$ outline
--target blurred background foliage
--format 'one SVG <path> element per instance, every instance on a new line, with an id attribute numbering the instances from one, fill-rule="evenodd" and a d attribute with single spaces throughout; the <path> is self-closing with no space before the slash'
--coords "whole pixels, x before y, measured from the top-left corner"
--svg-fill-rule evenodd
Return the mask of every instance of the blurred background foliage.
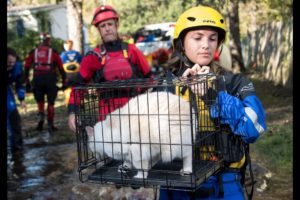
<path id="1" fill-rule="evenodd" d="M 103 3 L 114 6 L 120 16 L 120 33 L 125 34 L 132 34 L 139 28 L 147 24 L 160 23 L 165 22 L 176 21 L 179 15 L 186 9 L 199 4 L 208 4 L 220 10 L 224 16 L 228 16 L 226 8 L 232 3 L 232 0 L 172 0 L 104 0 L 79 0 L 83 2 L 83 11 L 82 9 L 84 23 L 88 26 L 89 39 L 91 46 L 95 46 L 100 40 L 98 33 L 94 27 L 91 24 L 93 13 L 96 7 Z M 293 0 L 239 0 L 240 10 L 239 10 L 241 38 L 245 37 L 247 32 L 248 24 L 250 24 L 251 18 L 251 12 L 255 12 L 256 22 L 257 26 L 265 23 L 269 21 L 290 19 L 293 14 Z M 15 6 L 24 5 L 55 4 L 67 1 L 65 0 L 10 0 L 11 4 Z M 254 8 L 250 6 L 248 5 L 254 5 Z M 41 15 L 41 17 L 45 17 L 45 15 Z"/>
<path id="2" fill-rule="evenodd" d="M 7 46 L 14 48 L 17 52 L 21 60 L 25 60 L 24 59 L 28 53 L 36 47 L 39 43 L 39 32 L 37 32 L 32 30 L 26 29 L 23 37 L 18 37 L 16 33 L 8 28 L 7 33 Z M 56 51 L 61 52 L 63 51 L 63 40 L 58 38 L 52 38 L 51 42 L 52 46 Z"/>

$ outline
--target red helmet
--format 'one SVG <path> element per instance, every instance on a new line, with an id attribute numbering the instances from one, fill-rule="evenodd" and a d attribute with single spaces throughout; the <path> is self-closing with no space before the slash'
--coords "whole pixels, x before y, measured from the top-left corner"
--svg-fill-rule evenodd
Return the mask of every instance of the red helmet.
<path id="1" fill-rule="evenodd" d="M 118 20 L 119 18 L 118 14 L 117 13 L 111 6 L 106 5 L 102 5 L 95 9 L 94 16 L 92 21 L 92 25 L 98 26 L 97 25 L 97 24 L 103 21 L 110 19 L 114 19 Z"/>
<path id="2" fill-rule="evenodd" d="M 51 36 L 49 36 L 51 35 L 45 32 L 41 32 L 40 35 L 40 40 L 41 42 L 50 41 Z"/>

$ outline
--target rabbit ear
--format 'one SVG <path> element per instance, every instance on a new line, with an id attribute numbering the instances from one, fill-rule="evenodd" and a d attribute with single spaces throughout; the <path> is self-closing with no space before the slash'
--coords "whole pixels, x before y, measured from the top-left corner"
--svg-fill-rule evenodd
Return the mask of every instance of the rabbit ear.
<path id="1" fill-rule="evenodd" d="M 85 129 L 89 137 L 93 137 L 94 135 L 94 131 L 93 127 L 87 126 L 86 125 Z"/>

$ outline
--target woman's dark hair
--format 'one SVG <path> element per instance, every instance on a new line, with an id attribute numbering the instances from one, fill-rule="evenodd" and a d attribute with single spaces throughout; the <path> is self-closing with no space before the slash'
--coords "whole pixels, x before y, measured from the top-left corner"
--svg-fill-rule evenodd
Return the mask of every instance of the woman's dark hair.
<path id="1" fill-rule="evenodd" d="M 181 32 L 177 40 L 174 41 L 174 48 L 175 50 L 171 57 L 171 58 L 168 62 L 168 68 L 174 73 L 179 76 L 181 76 L 184 71 L 189 67 L 193 66 L 194 62 L 193 64 L 184 54 L 184 53 L 183 38 L 184 40 L 186 34 L 190 31 L 199 29 L 199 27 L 193 27 L 185 29 Z M 209 26 L 205 27 L 206 26 L 201 26 L 201 28 L 205 28 L 212 29 L 218 32 L 218 47 L 225 39 L 225 35 L 226 35 L 225 31 L 217 27 L 213 27 Z M 210 64 L 212 71 L 217 74 L 224 74 L 226 70 L 216 62 L 212 61 Z"/>
<path id="2" fill-rule="evenodd" d="M 18 61 L 19 57 L 15 50 L 13 48 L 9 47 L 7 47 L 7 56 L 11 55 L 12 56 L 17 58 Z"/>

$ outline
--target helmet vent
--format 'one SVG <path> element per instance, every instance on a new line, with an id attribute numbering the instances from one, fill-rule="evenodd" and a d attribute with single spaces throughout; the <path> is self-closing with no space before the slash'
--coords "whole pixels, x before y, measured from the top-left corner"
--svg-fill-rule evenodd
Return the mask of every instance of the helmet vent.
<path id="1" fill-rule="evenodd" d="M 197 19 L 194 17 L 188 17 L 186 18 L 190 21 L 195 21 Z"/>
<path id="2" fill-rule="evenodd" d="M 223 25 L 224 21 L 223 18 L 222 20 L 221 18 L 220 21 Z"/>

